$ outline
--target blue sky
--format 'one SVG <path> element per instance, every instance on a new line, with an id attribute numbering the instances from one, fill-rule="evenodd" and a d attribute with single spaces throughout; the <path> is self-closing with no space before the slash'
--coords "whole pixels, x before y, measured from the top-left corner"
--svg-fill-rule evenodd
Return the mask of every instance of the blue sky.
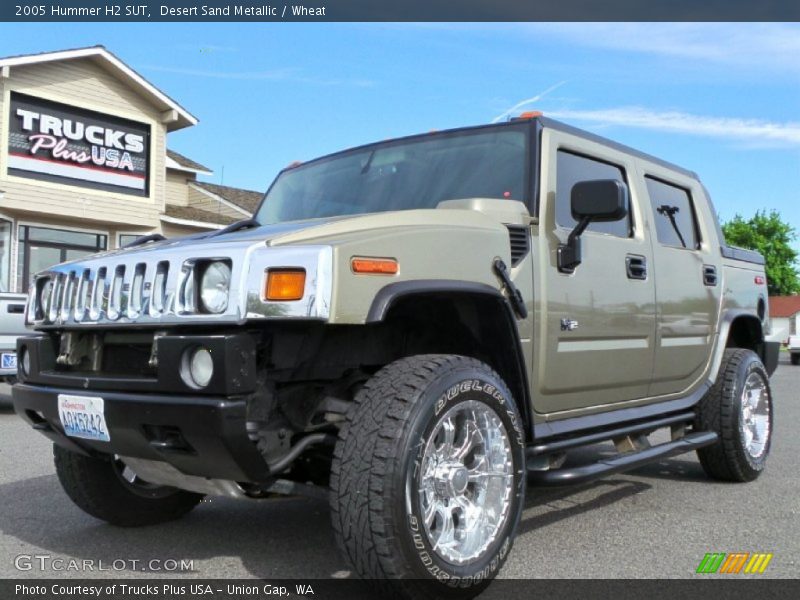
<path id="1" fill-rule="evenodd" d="M 168 145 L 215 170 L 211 182 L 223 183 L 263 191 L 280 168 L 294 160 L 302 160 L 361 143 L 430 130 L 489 122 L 522 100 L 539 97 L 523 109 L 535 109 L 695 170 L 707 185 L 724 220 L 738 213 L 748 216 L 758 209 L 777 209 L 800 231 L 800 26 L 789 24 L 68 24 L 0 24 L 0 56 L 103 44 L 201 119 L 198 126 L 172 134 Z"/>

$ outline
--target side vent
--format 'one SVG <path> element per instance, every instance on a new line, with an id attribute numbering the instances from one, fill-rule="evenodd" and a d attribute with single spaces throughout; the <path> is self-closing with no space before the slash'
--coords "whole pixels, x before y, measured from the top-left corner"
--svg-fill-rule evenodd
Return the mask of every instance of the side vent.
<path id="1" fill-rule="evenodd" d="M 509 231 L 510 250 L 511 258 L 511 266 L 516 267 L 525 257 L 530 251 L 530 235 L 528 226 L 518 225 L 506 225 Z"/>

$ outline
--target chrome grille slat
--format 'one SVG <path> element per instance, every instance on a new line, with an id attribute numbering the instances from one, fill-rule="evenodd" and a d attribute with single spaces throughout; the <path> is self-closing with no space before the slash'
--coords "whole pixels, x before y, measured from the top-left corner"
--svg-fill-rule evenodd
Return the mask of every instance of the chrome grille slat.
<path id="1" fill-rule="evenodd" d="M 60 310 L 59 311 L 59 319 L 61 322 L 65 322 L 69 320 L 74 300 L 75 278 L 75 271 L 71 271 L 65 275 L 63 286 L 63 291 Z"/>
<path id="2" fill-rule="evenodd" d="M 169 262 L 165 261 L 160 261 L 153 272 L 153 278 L 151 284 L 151 289 L 149 307 L 149 315 L 153 317 L 158 317 L 165 311 L 167 299 L 167 287 L 169 272 Z"/>
<path id="3" fill-rule="evenodd" d="M 100 267 L 95 275 L 92 289 L 89 313 L 89 321 L 97 321 L 101 319 L 103 307 L 103 298 L 105 294 L 105 286 L 107 274 L 107 267 Z"/>
<path id="4" fill-rule="evenodd" d="M 49 322 L 54 323 L 57 319 L 60 308 L 61 288 L 64 274 L 57 274 L 54 278 L 52 283 L 47 318 Z"/>
<path id="5" fill-rule="evenodd" d="M 147 267 L 146 263 L 137 263 L 134 268 L 130 284 L 128 300 L 128 305 L 126 313 L 129 319 L 137 319 L 141 313 L 144 300 L 144 285 Z"/>
<path id="6" fill-rule="evenodd" d="M 111 278 L 108 296 L 108 304 L 106 312 L 107 318 L 113 321 L 118 320 L 123 311 L 124 290 L 126 266 L 122 264 L 117 265 Z"/>
<path id="7" fill-rule="evenodd" d="M 80 322 L 85 319 L 88 306 L 86 301 L 88 289 L 90 285 L 90 275 L 91 273 L 89 269 L 83 269 L 76 285 L 76 297 L 73 317 L 75 321 Z"/>

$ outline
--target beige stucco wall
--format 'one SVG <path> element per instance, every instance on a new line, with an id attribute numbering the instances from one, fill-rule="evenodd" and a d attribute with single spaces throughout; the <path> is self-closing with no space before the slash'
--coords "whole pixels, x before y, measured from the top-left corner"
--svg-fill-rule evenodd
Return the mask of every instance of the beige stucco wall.
<path id="1" fill-rule="evenodd" d="M 210 230 L 205 228 L 190 227 L 164 222 L 162 225 L 162 234 L 168 238 L 174 238 L 199 233 Z"/>
<path id="2" fill-rule="evenodd" d="M 192 178 L 187 174 L 179 171 L 167 170 L 166 175 L 166 188 L 165 186 L 167 204 L 186 206 L 188 203 L 188 180 Z"/>
<path id="3" fill-rule="evenodd" d="M 115 223 L 125 223 L 133 227 L 159 228 L 158 214 L 163 210 L 165 198 L 165 149 L 166 127 L 160 120 L 160 112 L 128 86 L 87 58 L 76 60 L 12 67 L 8 78 L 0 78 L 0 163 L 0 188 L 6 192 L 0 203 L 0 211 L 34 219 L 40 216 L 58 216 L 66 218 L 78 218 L 93 225 Z M 45 99 L 145 123 L 151 125 L 149 197 L 142 197 L 11 176 L 7 172 L 8 122 L 8 106 L 11 90 Z"/>

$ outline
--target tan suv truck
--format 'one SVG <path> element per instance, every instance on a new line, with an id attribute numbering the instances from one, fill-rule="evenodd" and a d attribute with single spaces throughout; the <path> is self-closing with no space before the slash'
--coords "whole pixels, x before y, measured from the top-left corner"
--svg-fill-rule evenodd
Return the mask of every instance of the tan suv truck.
<path id="1" fill-rule="evenodd" d="M 278 493 L 328 497 L 337 542 L 356 573 L 375 582 L 409 598 L 477 595 L 498 572 L 509 554 L 529 484 L 558 485 L 586 481 L 695 449 L 706 472 L 714 479 L 744 482 L 758 478 L 769 454 L 773 414 L 769 378 L 777 363 L 777 345 L 765 342 L 767 288 L 761 255 L 725 245 L 710 199 L 695 173 L 537 115 L 500 124 L 412 136 L 351 149 L 286 169 L 274 180 L 254 218 L 214 233 L 170 241 L 149 235 L 127 248 L 57 266 L 37 276 L 29 296 L 26 318 L 37 334 L 18 341 L 19 382 L 14 389 L 15 410 L 37 430 L 54 441 L 55 467 L 67 495 L 88 514 L 123 527 L 150 524 L 182 516 L 209 493 L 256 500 Z M 611 439 L 619 453 L 585 464 L 562 466 L 569 450 Z M 667 428 L 670 440 L 650 445 L 649 434 Z"/>

